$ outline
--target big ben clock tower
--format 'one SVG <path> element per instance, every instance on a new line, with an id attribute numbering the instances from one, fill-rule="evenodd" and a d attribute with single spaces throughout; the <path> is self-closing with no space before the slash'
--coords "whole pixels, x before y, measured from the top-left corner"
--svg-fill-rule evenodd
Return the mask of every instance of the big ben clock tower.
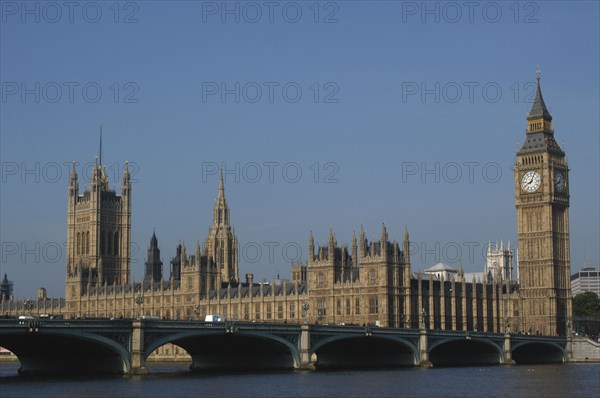
<path id="1" fill-rule="evenodd" d="M 528 115 L 526 137 L 522 147 L 517 153 L 515 165 L 515 199 L 517 212 L 519 289 L 521 301 L 521 324 L 524 332 L 539 333 L 547 335 L 566 335 L 567 323 L 571 313 L 570 266 L 569 222 L 568 214 L 569 194 L 568 164 L 564 152 L 555 140 L 551 116 L 545 105 L 540 86 L 540 71 L 536 72 L 537 84 L 534 103 Z"/>

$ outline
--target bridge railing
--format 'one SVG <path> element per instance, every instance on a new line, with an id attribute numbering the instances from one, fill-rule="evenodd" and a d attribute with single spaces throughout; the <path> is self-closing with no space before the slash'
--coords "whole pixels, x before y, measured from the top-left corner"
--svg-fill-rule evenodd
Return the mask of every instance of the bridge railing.
<path id="1" fill-rule="evenodd" d="M 132 328 L 132 321 L 128 320 L 115 320 L 93 319 L 81 320 L 34 318 L 29 319 L 0 319 L 0 329 L 18 328 L 27 327 L 32 324 L 45 327 L 54 328 L 74 327 L 89 328 Z"/>

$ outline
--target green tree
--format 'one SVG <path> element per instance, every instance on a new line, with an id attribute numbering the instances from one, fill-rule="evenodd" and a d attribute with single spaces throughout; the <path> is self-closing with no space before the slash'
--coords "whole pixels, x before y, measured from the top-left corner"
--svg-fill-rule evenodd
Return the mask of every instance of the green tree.
<path id="1" fill-rule="evenodd" d="M 600 316 L 600 299 L 596 293 L 592 292 L 584 292 L 576 295 L 573 299 L 573 314 L 576 316 L 596 317 Z"/>

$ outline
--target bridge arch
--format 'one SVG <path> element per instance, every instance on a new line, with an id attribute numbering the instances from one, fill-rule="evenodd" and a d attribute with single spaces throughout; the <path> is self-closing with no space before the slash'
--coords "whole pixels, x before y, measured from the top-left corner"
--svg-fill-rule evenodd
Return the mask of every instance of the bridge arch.
<path id="1" fill-rule="evenodd" d="M 317 360 L 315 364 L 315 368 L 325 368 L 330 367 L 341 368 L 390 367 L 413 366 L 418 364 L 419 353 L 416 346 L 407 340 L 393 336 L 371 335 L 337 335 L 324 338 L 312 345 L 310 350 L 311 354 L 316 354 Z"/>
<path id="2" fill-rule="evenodd" d="M 67 333 L 56 331 L 40 329 L 38 332 L 29 334 L 18 331 L 14 333 L 3 333 L 0 337 L 0 345 L 12 351 L 18 359 L 21 365 L 19 374 L 120 374 L 127 373 L 131 367 L 130 355 L 127 349 L 120 343 L 108 337 L 92 333 Z"/>
<path id="3" fill-rule="evenodd" d="M 458 366 L 481 365 L 496 365 L 501 363 L 503 358 L 503 348 L 492 340 L 476 338 L 448 338 L 435 341 L 428 346 L 429 360 L 434 366 Z"/>
<path id="4" fill-rule="evenodd" d="M 222 329 L 211 332 L 204 330 L 191 330 L 182 332 L 162 335 L 145 346 L 144 353 L 146 359 L 155 350 L 168 343 L 174 344 L 185 350 L 192 358 L 191 370 L 244 369 L 287 369 L 296 368 L 300 365 L 299 349 L 291 342 L 272 333 L 252 331 L 238 331 L 234 333 L 225 333 Z"/>
<path id="5" fill-rule="evenodd" d="M 518 364 L 529 364 L 552 363 L 563 363 L 566 359 L 565 349 L 560 345 L 553 342 L 531 341 L 523 341 L 512 345 L 511 350 L 512 359 Z"/>

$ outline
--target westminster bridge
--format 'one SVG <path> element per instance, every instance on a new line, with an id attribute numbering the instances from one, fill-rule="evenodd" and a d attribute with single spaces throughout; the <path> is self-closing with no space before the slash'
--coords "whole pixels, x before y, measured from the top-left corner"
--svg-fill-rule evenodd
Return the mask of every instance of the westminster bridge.
<path id="1" fill-rule="evenodd" d="M 35 318 L 0 320 L 0 345 L 14 353 L 21 363 L 20 374 L 80 373 L 85 374 L 120 373 L 131 374 L 147 374 L 146 358 L 159 347 L 171 343 L 181 347 L 187 351 L 192 359 L 191 370 L 243 369 L 306 369 L 338 367 L 452 366 L 568 362 L 570 357 L 570 341 L 563 337 L 440 330 L 380 328 L 376 327 L 229 322 L 209 323 L 197 321 L 131 320 L 56 320 Z"/>

